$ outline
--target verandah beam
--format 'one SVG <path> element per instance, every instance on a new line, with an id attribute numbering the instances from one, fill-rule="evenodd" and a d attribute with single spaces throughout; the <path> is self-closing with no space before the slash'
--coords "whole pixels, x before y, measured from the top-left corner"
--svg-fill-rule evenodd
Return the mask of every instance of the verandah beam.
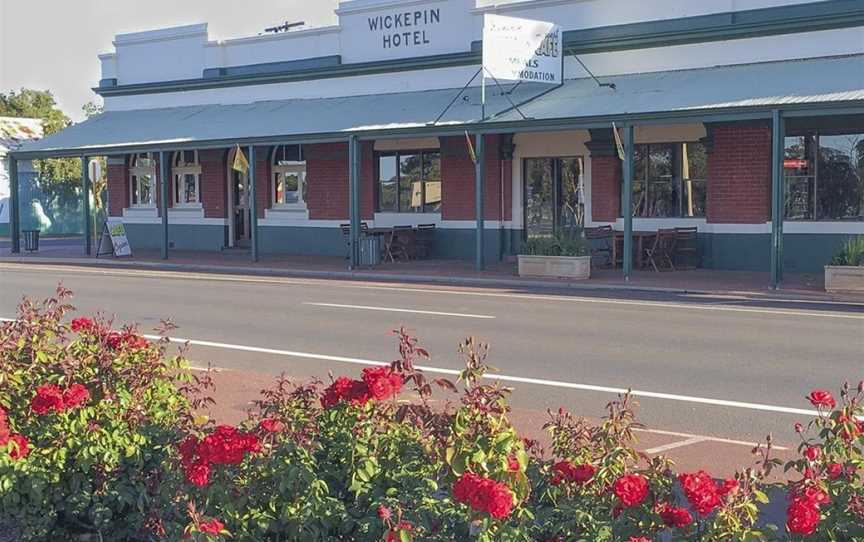
<path id="1" fill-rule="evenodd" d="M 19 192 L 19 184 L 17 160 L 10 155 L 9 160 L 8 168 L 10 183 L 10 226 L 11 248 L 12 253 L 20 253 L 20 222 L 19 201 L 20 197 Z"/>
<path id="2" fill-rule="evenodd" d="M 772 110 L 772 200 L 771 217 L 772 224 L 771 235 L 770 262 L 771 287 L 775 290 L 779 288 L 782 281 L 783 269 L 783 220 L 785 211 L 783 183 L 783 162 L 785 150 L 785 130 L 783 114 L 780 110 Z"/>
<path id="3" fill-rule="evenodd" d="M 91 180 L 89 177 L 89 157 L 85 155 L 81 157 L 82 193 L 83 226 L 84 244 L 85 254 L 90 257 L 92 250 L 92 232 L 91 227 L 90 204 Z"/>
<path id="4" fill-rule="evenodd" d="M 168 214 L 169 182 L 169 159 L 170 153 L 161 150 L 159 154 L 160 166 L 160 203 L 159 207 L 160 211 L 162 231 L 161 256 L 162 260 L 168 258 L 169 233 Z"/>
<path id="5" fill-rule="evenodd" d="M 475 156 L 476 160 L 475 169 L 475 203 L 476 225 L 476 244 L 475 265 L 476 271 L 483 271 L 485 267 L 484 248 L 484 190 L 485 168 L 485 147 L 483 135 L 478 133 L 476 136 L 476 143 Z"/>
<path id="6" fill-rule="evenodd" d="M 623 167 L 622 212 L 624 224 L 623 269 L 625 279 L 628 283 L 632 278 L 633 265 L 633 218 L 632 193 L 634 170 L 633 158 L 634 154 L 634 126 L 628 122 L 624 127 L 623 140 L 624 154 Z"/>

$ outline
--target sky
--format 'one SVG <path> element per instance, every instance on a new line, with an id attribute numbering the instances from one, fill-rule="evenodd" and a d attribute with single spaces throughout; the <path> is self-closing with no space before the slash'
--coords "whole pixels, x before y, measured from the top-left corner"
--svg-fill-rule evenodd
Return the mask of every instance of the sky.
<path id="1" fill-rule="evenodd" d="M 99 54 L 113 51 L 112 41 L 115 34 L 207 22 L 211 40 L 256 35 L 265 28 L 287 21 L 303 21 L 314 27 L 336 22 L 333 12 L 338 0 L 0 0 L 0 92 L 29 88 L 51 90 L 63 111 L 75 121 L 83 119 L 82 106 L 89 101 L 102 103 L 91 88 L 97 85 L 100 78 Z"/>

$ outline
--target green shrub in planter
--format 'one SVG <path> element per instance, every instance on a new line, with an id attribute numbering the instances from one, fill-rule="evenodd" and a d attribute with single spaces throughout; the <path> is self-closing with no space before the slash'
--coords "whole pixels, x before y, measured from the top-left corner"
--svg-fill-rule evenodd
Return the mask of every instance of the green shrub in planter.
<path id="1" fill-rule="evenodd" d="M 836 254 L 832 260 L 831 264 L 837 266 L 864 266 L 864 236 L 856 236 L 848 239 Z"/>
<path id="2" fill-rule="evenodd" d="M 587 241 L 580 236 L 573 234 L 558 234 L 553 236 L 534 237 L 527 240 L 523 245 L 521 254 L 536 256 L 564 256 L 573 257 L 590 255 L 590 246 Z"/>

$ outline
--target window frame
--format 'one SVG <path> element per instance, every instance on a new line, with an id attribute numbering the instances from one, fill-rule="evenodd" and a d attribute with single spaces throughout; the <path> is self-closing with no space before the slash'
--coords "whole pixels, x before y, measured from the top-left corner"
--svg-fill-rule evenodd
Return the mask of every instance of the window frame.
<path id="1" fill-rule="evenodd" d="M 129 168 L 129 208 L 136 209 L 155 209 L 157 206 L 157 196 L 156 194 L 157 188 L 156 165 L 154 153 L 145 152 L 143 153 L 136 153 L 131 156 Z M 136 195 L 141 193 L 140 186 L 141 178 L 146 176 L 150 178 L 150 197 L 147 203 L 135 202 Z M 139 165 L 138 161 L 142 159 L 149 160 L 149 165 L 145 166 Z"/>
<path id="2" fill-rule="evenodd" d="M 293 161 L 288 160 L 282 161 L 278 160 L 280 150 L 288 146 L 296 146 L 294 145 L 276 145 L 271 153 L 270 165 L 271 165 L 270 181 L 271 189 L 271 208 L 276 209 L 306 209 L 306 194 L 308 186 L 307 162 L 304 155 L 302 145 L 298 145 L 298 157 L 301 160 Z M 283 201 L 279 201 L 277 187 L 277 175 L 283 175 L 283 179 L 285 173 L 298 173 L 298 180 L 297 201 L 293 202 L 286 202 L 284 196 L 286 192 L 283 187 Z"/>
<path id="3" fill-rule="evenodd" d="M 684 179 L 684 159 L 685 145 L 690 146 L 702 145 L 704 149 L 704 143 L 698 140 L 688 140 L 684 141 L 668 141 L 639 143 L 635 145 L 636 149 L 643 149 L 640 159 L 644 162 L 641 169 L 644 173 L 644 177 L 636 179 L 635 174 L 640 168 L 634 159 L 634 176 L 632 188 L 635 196 L 637 186 L 641 186 L 646 206 L 652 195 L 652 187 L 656 190 L 656 186 L 670 184 L 676 195 L 674 206 L 677 211 L 673 214 L 659 215 L 635 214 L 633 208 L 629 209 L 635 219 L 664 220 L 670 219 L 679 220 L 705 220 L 707 216 L 707 185 L 709 181 L 707 173 L 707 163 L 704 177 L 700 177 Z M 660 178 L 652 179 L 650 171 L 650 164 L 652 147 L 671 147 L 672 160 L 671 169 L 672 173 L 671 178 L 667 181 Z M 687 180 L 693 183 L 694 187 L 701 183 L 704 187 L 706 198 L 702 213 L 690 215 L 685 212 L 685 189 Z M 619 217 L 624 217 L 623 194 L 623 175 L 621 181 L 622 188 Z M 631 198 L 634 207 L 638 202 L 635 197 Z"/>
<path id="4" fill-rule="evenodd" d="M 822 137 L 860 137 L 859 142 L 864 142 L 864 131 L 822 130 L 799 130 L 785 134 L 783 150 L 783 220 L 796 223 L 836 222 L 847 223 L 864 223 L 864 179 L 860 178 L 864 171 L 864 167 L 860 168 L 859 177 L 861 187 L 862 199 L 859 204 L 859 213 L 857 217 L 824 217 L 819 195 L 823 179 L 821 174 L 822 166 Z M 808 173 L 804 175 L 788 174 L 785 165 L 785 160 L 797 158 L 787 158 L 788 139 L 810 140 L 812 147 L 808 149 L 805 143 L 804 159 L 812 162 Z M 803 182 L 807 184 L 809 193 L 804 217 L 789 217 L 791 192 L 790 187 L 791 182 Z M 864 150 L 859 158 L 864 158 Z"/>
<path id="5" fill-rule="evenodd" d="M 201 208 L 203 204 L 201 196 L 201 190 L 200 179 L 202 171 L 199 159 L 199 154 L 197 150 L 189 151 L 180 150 L 175 152 L 172 156 L 172 196 L 173 206 L 177 208 Z M 185 177 L 188 175 L 194 175 L 196 202 L 181 201 L 181 193 L 180 188 L 184 187 L 183 194 L 185 197 Z M 194 162 L 188 163 L 184 161 L 180 162 L 181 159 L 185 160 L 184 156 L 186 152 L 194 152 Z"/>
<path id="6" fill-rule="evenodd" d="M 443 198 L 443 176 L 441 170 L 441 165 L 443 161 L 441 148 L 424 148 L 422 149 L 405 149 L 381 151 L 374 151 L 375 213 L 398 214 L 431 214 L 438 215 L 442 214 Z M 421 197 L 420 210 L 402 209 L 402 180 L 401 157 L 415 155 L 420 155 Z M 380 161 L 382 157 L 394 157 L 396 161 L 396 209 L 383 209 L 381 203 L 381 182 Z M 438 210 L 426 210 L 429 204 L 426 200 L 427 191 L 426 186 L 427 182 L 437 182 L 441 184 L 442 194 Z M 427 162 L 427 155 L 437 155 L 439 166 L 439 176 L 437 180 L 427 179 L 425 173 Z"/>

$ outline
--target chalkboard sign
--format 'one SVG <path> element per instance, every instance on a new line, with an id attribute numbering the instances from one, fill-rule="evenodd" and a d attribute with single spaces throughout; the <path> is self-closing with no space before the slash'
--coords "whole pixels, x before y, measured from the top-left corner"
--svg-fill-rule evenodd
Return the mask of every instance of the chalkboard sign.
<path id="1" fill-rule="evenodd" d="M 114 224 L 105 223 L 98 247 L 97 256 L 112 254 L 116 257 L 132 257 L 131 246 L 127 238 L 124 223 L 112 223 Z"/>

